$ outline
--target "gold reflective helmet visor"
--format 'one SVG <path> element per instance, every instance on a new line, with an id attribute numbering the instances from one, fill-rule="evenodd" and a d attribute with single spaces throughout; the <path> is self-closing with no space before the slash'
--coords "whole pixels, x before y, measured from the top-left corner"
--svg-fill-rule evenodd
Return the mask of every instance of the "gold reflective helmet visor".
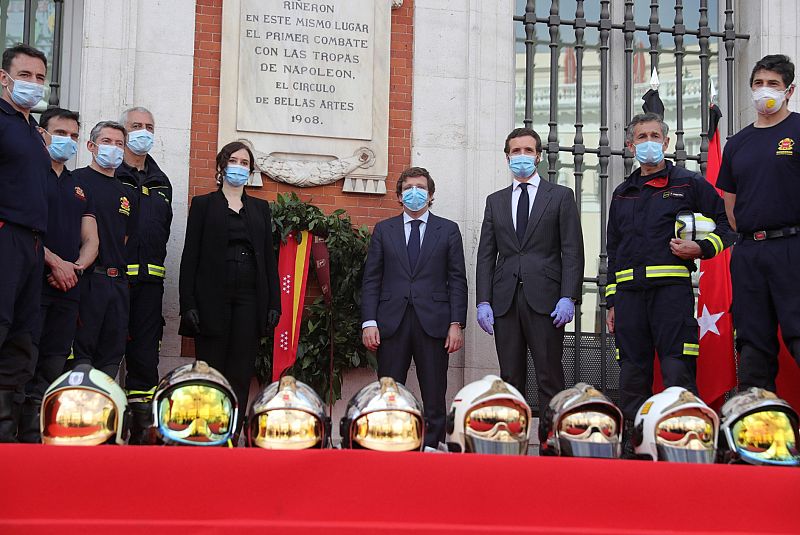
<path id="1" fill-rule="evenodd" d="M 231 437 L 234 414 L 234 405 L 227 393 L 212 386 L 203 384 L 183 384 L 169 390 L 159 397 L 157 410 L 159 430 L 165 439 L 184 444 L 210 446 L 223 444 Z"/>
<path id="2" fill-rule="evenodd" d="M 790 418 L 785 412 L 777 410 L 763 410 L 745 415 L 734 423 L 731 431 L 736 451 L 744 459 L 760 463 L 786 465 L 800 465 L 800 454 L 797 448 L 797 431 L 794 427 Z"/>
<path id="3" fill-rule="evenodd" d="M 423 439 L 423 426 L 420 418 L 416 415 L 406 411 L 398 410 L 383 410 L 365 414 L 357 418 L 353 423 L 353 440 L 363 448 L 380 451 L 403 451 L 420 450 Z"/>
<path id="4" fill-rule="evenodd" d="M 42 443 L 52 445 L 70 445 L 91 446 L 103 444 L 116 435 L 118 416 L 116 406 L 110 398 L 96 391 L 80 388 L 59 390 L 45 397 L 42 406 L 43 420 Z"/>
<path id="5" fill-rule="evenodd" d="M 465 436 L 465 447 L 468 452 L 518 455 L 524 454 L 527 448 L 527 438 L 529 422 L 527 408 L 514 400 L 506 399 L 495 399 L 476 406 L 467 413 L 464 424 Z"/>
<path id="6" fill-rule="evenodd" d="M 251 420 L 250 435 L 252 445 L 267 449 L 292 450 L 306 449 L 318 446 L 323 440 L 323 425 L 316 417 L 306 412 L 295 409 L 273 409 L 257 415 Z"/>
<path id="7" fill-rule="evenodd" d="M 618 419 L 598 408 L 584 407 L 562 417 L 558 424 L 558 437 L 560 449 L 563 455 L 579 457 L 610 458 L 619 457 L 620 441 Z"/>
<path id="8" fill-rule="evenodd" d="M 689 408 L 672 413 L 661 419 L 657 424 L 655 429 L 656 437 L 656 445 L 659 455 L 659 459 L 668 461 L 696 463 L 713 463 L 715 455 L 715 428 L 713 419 L 702 410 L 695 408 Z"/>

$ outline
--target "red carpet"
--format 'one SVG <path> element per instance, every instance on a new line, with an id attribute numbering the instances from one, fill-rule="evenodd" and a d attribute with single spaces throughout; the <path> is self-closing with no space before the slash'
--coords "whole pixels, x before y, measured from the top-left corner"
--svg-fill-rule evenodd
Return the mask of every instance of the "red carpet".
<path id="1" fill-rule="evenodd" d="M 799 533 L 796 508 L 800 494 L 800 470 L 792 468 L 672 464 L 630 461 L 430 454 L 386 454 L 358 451 L 269 452 L 264 450 L 105 446 L 92 448 L 2 445 L 0 451 L 3 475 L 0 484 L 0 530 L 1 534 L 104 533 L 122 534 L 301 533 L 349 534 L 534 533 L 650 534 L 657 533 Z"/>

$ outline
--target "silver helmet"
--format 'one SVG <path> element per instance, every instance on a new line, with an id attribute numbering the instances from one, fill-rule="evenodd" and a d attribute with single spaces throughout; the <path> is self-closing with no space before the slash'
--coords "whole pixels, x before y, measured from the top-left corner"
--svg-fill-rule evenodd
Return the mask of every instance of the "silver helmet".
<path id="1" fill-rule="evenodd" d="M 193 363 L 180 366 L 170 372 L 160 381 L 153 398 L 154 420 L 161 439 L 168 444 L 179 444 L 201 446 L 217 446 L 226 444 L 234 435 L 238 414 L 238 405 L 236 397 L 229 383 L 222 374 L 203 361 L 199 360 Z"/>
<path id="2" fill-rule="evenodd" d="M 637 455 L 650 457 L 654 461 L 684 462 L 691 463 L 711 463 L 715 462 L 719 419 L 715 412 L 691 392 L 681 387 L 673 386 L 649 398 L 637 411 L 633 435 L 634 451 Z"/>
<path id="3" fill-rule="evenodd" d="M 724 439 L 720 449 L 724 450 L 721 457 L 728 462 L 743 462 L 751 464 L 795 466 L 800 465 L 800 452 L 798 448 L 798 415 L 788 403 L 771 392 L 760 388 L 753 387 L 734 396 L 723 405 L 721 429 Z"/>
<path id="4" fill-rule="evenodd" d="M 494 375 L 487 375 L 481 379 L 465 385 L 455 396 L 448 418 L 449 444 L 457 445 L 459 451 L 464 452 L 515 455 L 527 455 L 531 421 L 531 411 L 523 396 L 516 388 Z"/>
<path id="5" fill-rule="evenodd" d="M 356 393 L 349 402 L 345 414 L 340 423 L 340 432 L 343 448 L 361 448 L 379 451 L 419 451 L 423 448 L 425 428 L 422 405 L 406 387 L 397 383 L 391 377 L 382 377 L 377 381 L 369 384 Z"/>
<path id="6" fill-rule="evenodd" d="M 578 383 L 574 387 L 563 390 L 552 398 L 546 411 L 544 424 L 547 431 L 546 448 L 560 456 L 610 458 L 618 458 L 621 453 L 621 437 L 623 416 L 619 408 L 608 399 L 603 393 L 586 383 Z"/>
<path id="7" fill-rule="evenodd" d="M 312 388 L 290 376 L 285 376 L 269 385 L 258 394 L 251 405 L 247 432 L 249 445 L 268 449 L 293 450 L 325 447 L 330 438 L 330 424 L 325 412 L 325 407 L 320 397 Z"/>
<path id="8" fill-rule="evenodd" d="M 81 364 L 63 374 L 50 385 L 44 395 L 40 415 L 40 429 L 43 443 L 53 445 L 94 445 L 115 443 L 121 445 L 127 443 L 129 422 L 127 399 L 123 390 L 105 373 L 86 364 Z"/>

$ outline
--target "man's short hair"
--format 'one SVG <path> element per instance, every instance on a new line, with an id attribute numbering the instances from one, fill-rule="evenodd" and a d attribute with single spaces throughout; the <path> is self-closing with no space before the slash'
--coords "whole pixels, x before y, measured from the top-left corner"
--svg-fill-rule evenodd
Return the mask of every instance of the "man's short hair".
<path id="1" fill-rule="evenodd" d="M 405 180 L 410 177 L 416 177 L 421 176 L 427 178 L 427 186 L 430 200 L 432 198 L 435 191 L 435 183 L 427 169 L 420 167 L 410 167 L 402 172 L 399 177 L 396 186 L 396 192 L 400 197 L 402 194 L 402 187 Z"/>
<path id="2" fill-rule="evenodd" d="M 513 130 L 509 133 L 505 141 L 504 150 L 505 154 L 508 155 L 510 151 L 510 140 L 515 138 L 529 136 L 534 138 L 535 142 L 535 146 L 537 153 L 542 153 L 542 143 L 539 134 L 532 129 L 525 127 L 521 127 Z"/>
<path id="3" fill-rule="evenodd" d="M 129 114 L 138 112 L 141 113 L 147 113 L 153 120 L 155 122 L 154 116 L 152 112 L 146 108 L 141 106 L 137 106 L 128 109 L 123 112 L 120 117 L 119 122 L 120 124 L 125 125 L 127 124 Z"/>
<path id="4" fill-rule="evenodd" d="M 127 138 L 127 132 L 124 126 L 117 122 L 113 121 L 100 121 L 93 127 L 90 133 L 90 141 L 96 144 L 100 134 L 101 130 L 105 128 L 109 128 L 114 129 L 119 131 L 123 133 L 123 138 Z"/>
<path id="5" fill-rule="evenodd" d="M 46 70 L 48 64 L 46 55 L 41 51 L 29 45 L 21 43 L 17 43 L 17 44 L 4 50 L 2 58 L 2 69 L 8 73 L 13 59 L 20 55 L 25 55 L 42 60 Z"/>
<path id="6" fill-rule="evenodd" d="M 626 142 L 633 143 L 634 127 L 639 124 L 650 122 L 657 122 L 661 125 L 662 134 L 665 139 L 668 136 L 669 128 L 661 115 L 653 112 L 646 112 L 634 116 L 629 123 L 626 128 L 625 138 Z"/>
<path id="7" fill-rule="evenodd" d="M 755 76 L 758 71 L 764 70 L 774 72 L 780 75 L 784 83 L 787 88 L 791 85 L 795 77 L 795 67 L 788 56 L 782 54 L 766 55 L 756 63 L 750 75 L 750 86 L 752 86 Z"/>
<path id="8" fill-rule="evenodd" d="M 39 122 L 40 127 L 47 131 L 49 121 L 54 118 L 61 118 L 76 121 L 80 128 L 79 113 L 62 108 L 54 107 L 46 110 L 41 114 Z"/>

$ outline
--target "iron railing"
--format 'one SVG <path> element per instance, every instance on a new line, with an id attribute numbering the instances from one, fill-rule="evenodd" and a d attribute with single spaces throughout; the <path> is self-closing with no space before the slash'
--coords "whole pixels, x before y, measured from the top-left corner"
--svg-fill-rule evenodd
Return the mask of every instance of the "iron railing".
<path id="1" fill-rule="evenodd" d="M 557 180 L 559 153 L 571 154 L 576 200 L 580 209 L 586 154 L 596 155 L 599 167 L 600 239 L 598 276 L 584 278 L 584 285 L 597 285 L 599 297 L 599 332 L 582 332 L 580 309 L 575 316 L 575 332 L 566 336 L 564 361 L 567 384 L 587 380 L 616 399 L 619 368 L 614 364 L 614 346 L 605 324 L 606 309 L 607 261 L 605 232 L 609 200 L 609 169 L 613 158 L 621 158 L 626 176 L 632 172 L 634 157 L 624 146 L 612 147 L 609 135 L 610 79 L 610 45 L 613 32 L 621 32 L 624 44 L 624 120 L 626 125 L 632 117 L 633 101 L 642 95 L 634 95 L 633 61 L 635 32 L 646 32 L 649 40 L 650 71 L 657 66 L 661 52 L 658 47 L 660 34 L 671 34 L 674 39 L 675 79 L 664 83 L 673 87 L 676 102 L 675 151 L 665 155 L 683 167 L 689 160 L 697 162 L 703 174 L 708 160 L 709 135 L 708 131 L 710 39 L 720 39 L 725 47 L 727 106 L 728 114 L 734 109 L 734 63 L 737 40 L 749 38 L 734 31 L 733 0 L 725 0 L 723 32 L 712 31 L 708 16 L 709 0 L 699 0 L 699 24 L 692 30 L 684 24 L 684 0 L 676 0 L 671 26 L 662 26 L 658 0 L 651 0 L 648 25 L 637 25 L 634 20 L 634 0 L 624 0 L 622 23 L 612 21 L 611 0 L 601 0 L 598 20 L 586 20 L 584 0 L 576 0 L 574 19 L 561 18 L 559 0 L 552 0 L 546 17 L 537 13 L 536 0 L 527 0 L 524 12 L 513 19 L 523 25 L 525 51 L 524 126 L 533 128 L 534 104 L 546 95 L 534 93 L 535 46 L 546 43 L 536 37 L 536 25 L 546 25 L 549 36 L 549 46 L 548 133 L 544 149 L 547 154 L 549 182 Z M 699 44 L 700 80 L 689 81 L 699 92 L 701 123 L 699 154 L 688 154 L 684 126 L 684 58 L 687 52 L 684 42 L 685 36 L 695 36 Z M 575 36 L 575 88 L 572 92 L 575 117 L 572 145 L 564 145 L 558 134 L 559 107 L 567 104 L 564 91 L 559 91 L 559 56 L 563 44 L 559 39 L 559 29 L 566 26 L 573 27 Z M 590 93 L 599 94 L 599 141 L 597 146 L 586 146 L 584 132 L 584 70 L 585 34 L 587 27 L 599 30 L 599 89 L 594 81 Z M 533 407 L 537 407 L 537 393 L 533 360 L 529 358 L 527 396 Z"/>

